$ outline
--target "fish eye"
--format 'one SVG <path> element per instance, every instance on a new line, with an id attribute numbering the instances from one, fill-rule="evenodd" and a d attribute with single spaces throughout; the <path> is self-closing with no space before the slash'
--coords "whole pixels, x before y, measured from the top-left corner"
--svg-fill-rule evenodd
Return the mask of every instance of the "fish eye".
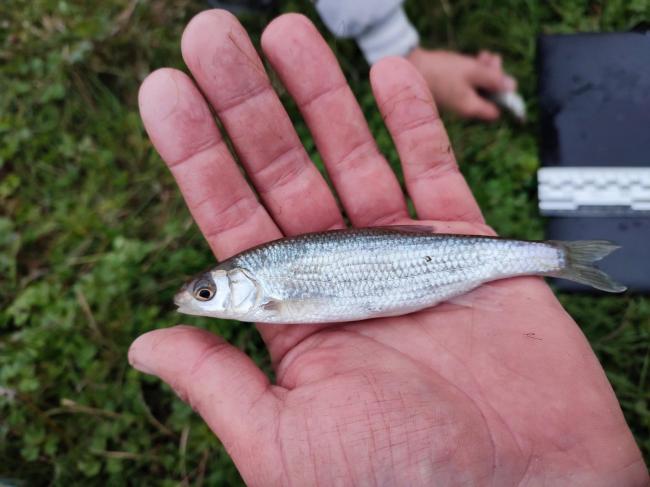
<path id="1" fill-rule="evenodd" d="M 213 281 L 205 279 L 201 279 L 194 287 L 193 294 L 196 299 L 200 301 L 207 301 L 213 298 L 216 292 L 216 287 Z"/>
<path id="2" fill-rule="evenodd" d="M 202 288 L 196 293 L 196 297 L 202 301 L 206 301 L 212 298 L 214 294 L 213 291 L 207 288 Z"/>

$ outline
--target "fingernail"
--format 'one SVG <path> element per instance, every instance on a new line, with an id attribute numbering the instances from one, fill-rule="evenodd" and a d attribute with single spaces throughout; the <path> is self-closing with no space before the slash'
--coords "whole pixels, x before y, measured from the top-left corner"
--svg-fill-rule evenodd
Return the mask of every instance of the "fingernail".
<path id="1" fill-rule="evenodd" d="M 138 355 L 135 344 L 136 344 L 137 340 L 131 346 L 129 350 L 127 355 L 129 364 L 134 368 L 139 371 L 146 374 L 152 375 L 156 375 L 154 371 L 141 361 Z"/>
<path id="2" fill-rule="evenodd" d="M 504 77 L 503 84 L 505 92 L 506 91 L 514 91 L 516 88 L 516 80 L 512 77 L 507 75 L 505 76 Z"/>
<path id="3" fill-rule="evenodd" d="M 163 68 L 149 75 L 143 83 L 139 92 L 139 104 L 141 112 L 149 118 L 155 120 L 164 119 L 177 109 L 179 88 L 176 78 L 177 74 L 172 70 L 167 68 Z"/>

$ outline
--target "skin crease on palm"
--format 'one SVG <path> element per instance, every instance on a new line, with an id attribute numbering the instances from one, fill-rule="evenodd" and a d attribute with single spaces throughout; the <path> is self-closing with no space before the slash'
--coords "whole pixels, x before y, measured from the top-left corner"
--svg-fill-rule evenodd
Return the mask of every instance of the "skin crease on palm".
<path id="1" fill-rule="evenodd" d="M 247 356 L 218 337 L 200 329 L 183 326 L 155 330 L 136 339 L 128 354 L 132 365 L 169 383 L 203 418 L 222 441 L 248 485 L 646 485 L 646 467 L 604 373 L 582 332 L 540 278 L 518 278 L 492 283 L 498 305 L 487 310 L 446 304 L 406 316 L 326 326 L 294 325 L 258 325 L 277 372 L 277 384 L 272 384 Z M 182 39 L 182 54 L 193 78 L 173 69 L 158 69 L 145 80 L 140 91 L 140 112 L 150 138 L 176 179 L 193 216 L 219 260 L 279 236 L 344 227 L 344 219 L 333 194 L 306 153 L 268 79 L 262 63 L 241 24 L 227 12 L 214 10 L 201 13 L 189 23 Z M 273 21 L 262 35 L 262 51 L 299 107 L 313 135 L 346 214 L 354 226 L 412 224 L 400 185 L 379 151 L 332 52 L 310 21 L 291 13 Z M 456 164 L 450 144 L 426 83 L 407 60 L 389 57 L 371 68 L 374 95 L 401 157 L 407 189 L 420 219 L 440 232 L 491 234 Z M 254 189 L 245 181 L 210 112 L 209 102 L 234 146 Z"/>

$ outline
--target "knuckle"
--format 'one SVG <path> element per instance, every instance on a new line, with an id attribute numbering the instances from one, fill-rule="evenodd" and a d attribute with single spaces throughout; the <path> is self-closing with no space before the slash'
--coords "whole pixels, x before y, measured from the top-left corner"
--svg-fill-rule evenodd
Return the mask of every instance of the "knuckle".
<path id="1" fill-rule="evenodd" d="M 253 196 L 241 196 L 232 200 L 231 202 L 216 209 L 212 208 L 220 205 L 221 195 L 214 195 L 199 206 L 192 209 L 194 214 L 207 214 L 210 218 L 204 218 L 198 217 L 197 220 L 203 222 L 201 229 L 208 240 L 222 233 L 244 225 L 251 220 L 254 214 L 262 209 L 261 205 L 257 201 Z"/>

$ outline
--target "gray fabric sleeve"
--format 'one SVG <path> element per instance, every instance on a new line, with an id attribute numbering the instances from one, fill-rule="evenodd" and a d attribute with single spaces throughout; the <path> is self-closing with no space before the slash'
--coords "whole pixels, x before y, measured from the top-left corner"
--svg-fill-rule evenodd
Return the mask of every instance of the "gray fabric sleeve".
<path id="1" fill-rule="evenodd" d="M 384 57 L 392 55 L 403 56 L 407 54 L 419 44 L 419 35 L 408 19 L 402 7 L 402 0 L 319 0 L 316 7 L 323 21 L 331 32 L 337 37 L 350 38 L 355 38 L 367 61 L 372 64 Z"/>

